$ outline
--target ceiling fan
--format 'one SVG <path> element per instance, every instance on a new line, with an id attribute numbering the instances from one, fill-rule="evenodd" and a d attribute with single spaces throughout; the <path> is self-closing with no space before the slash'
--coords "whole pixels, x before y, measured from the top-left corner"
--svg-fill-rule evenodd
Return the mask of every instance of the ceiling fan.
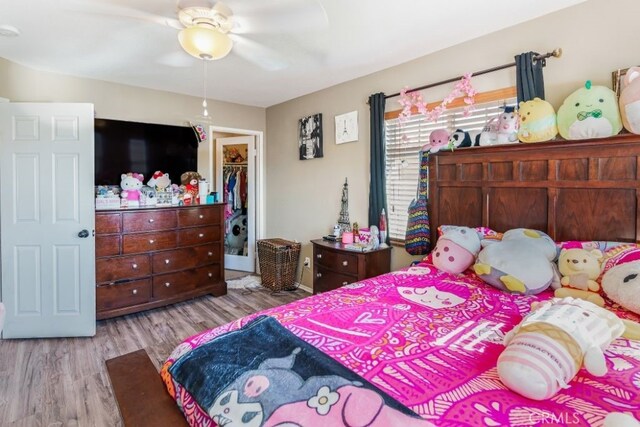
<path id="1" fill-rule="evenodd" d="M 222 1 L 204 0 L 179 0 L 172 12 L 176 14 L 171 16 L 167 2 L 176 0 L 164 0 L 164 5 L 154 4 L 155 11 L 143 10 L 150 3 L 141 1 L 111 1 L 97 0 L 80 2 L 71 0 L 85 12 L 117 18 L 126 18 L 151 22 L 179 30 L 177 38 L 184 51 L 199 59 L 206 60 L 221 59 L 231 52 L 236 55 L 266 70 L 276 70 L 286 68 L 289 64 L 288 58 L 276 49 L 284 43 L 294 47 L 297 43 L 287 43 L 287 35 L 294 41 L 296 32 L 313 31 L 328 27 L 327 15 L 319 0 L 282 0 L 275 2 L 248 0 L 227 0 L 233 9 Z M 179 50 L 168 53 L 158 60 L 164 65 L 177 66 L 188 66 L 192 64 Z M 275 46 L 269 46 L 270 42 L 274 42 Z M 301 54 L 309 55 L 309 51 Z"/>

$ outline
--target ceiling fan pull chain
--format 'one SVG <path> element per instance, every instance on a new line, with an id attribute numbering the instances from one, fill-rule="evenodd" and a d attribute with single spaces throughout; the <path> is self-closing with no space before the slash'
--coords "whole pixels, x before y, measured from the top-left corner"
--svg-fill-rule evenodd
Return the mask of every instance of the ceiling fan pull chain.
<path id="1" fill-rule="evenodd" d="M 207 77 L 207 61 L 204 59 L 202 60 L 203 64 L 203 88 L 204 96 L 202 104 L 203 108 L 203 115 L 208 118 L 207 102 L 206 97 L 207 99 L 206 81 Z"/>

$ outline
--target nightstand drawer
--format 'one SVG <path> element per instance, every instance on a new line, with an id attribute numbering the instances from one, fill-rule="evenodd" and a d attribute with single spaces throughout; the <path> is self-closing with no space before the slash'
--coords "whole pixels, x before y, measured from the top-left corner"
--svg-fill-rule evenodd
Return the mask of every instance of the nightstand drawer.
<path id="1" fill-rule="evenodd" d="M 340 273 L 347 274 L 358 274 L 358 260 L 356 255 L 347 253 L 343 251 L 339 252 L 317 247 L 315 254 L 315 262 L 319 265 L 333 270 Z"/>
<path id="2" fill-rule="evenodd" d="M 315 275 L 314 280 L 314 293 L 318 293 L 333 290 L 357 281 L 357 277 L 349 275 L 338 273 L 329 269 L 319 266 L 317 266 L 314 272 Z"/>

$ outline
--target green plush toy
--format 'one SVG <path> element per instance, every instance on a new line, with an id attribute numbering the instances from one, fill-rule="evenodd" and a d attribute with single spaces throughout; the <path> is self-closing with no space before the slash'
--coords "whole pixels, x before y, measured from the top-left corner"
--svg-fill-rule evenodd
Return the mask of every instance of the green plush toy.
<path id="1" fill-rule="evenodd" d="M 616 96 L 612 90 L 603 86 L 592 86 L 591 81 L 587 81 L 584 87 L 577 90 L 567 97 L 558 111 L 557 118 L 559 132 L 562 137 L 568 140 L 574 140 L 594 138 L 603 138 L 618 134 L 622 129 L 622 123 Z"/>

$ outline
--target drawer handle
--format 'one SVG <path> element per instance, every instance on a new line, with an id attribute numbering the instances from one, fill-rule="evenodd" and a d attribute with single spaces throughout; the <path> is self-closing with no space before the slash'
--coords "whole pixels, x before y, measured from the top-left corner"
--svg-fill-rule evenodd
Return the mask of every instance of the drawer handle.
<path id="1" fill-rule="evenodd" d="M 204 237 L 204 234 L 203 233 L 199 233 L 198 236 L 200 238 Z"/>
<path id="2" fill-rule="evenodd" d="M 347 262 L 346 260 L 342 262 L 343 267 L 344 266 L 348 266 L 348 260 Z"/>
<path id="3" fill-rule="evenodd" d="M 322 254 L 318 254 L 315 256 L 319 259 L 323 258 L 322 257 Z"/>
<path id="4" fill-rule="evenodd" d="M 212 256 L 213 254 L 213 252 L 209 251 L 208 254 L 208 256 Z"/>
<path id="5" fill-rule="evenodd" d="M 199 219 L 203 219 L 204 217 L 204 215 L 200 214 L 199 217 Z"/>
<path id="6" fill-rule="evenodd" d="M 133 262 L 132 267 L 133 269 L 137 269 L 138 268 L 138 264 L 134 263 Z"/>
<path id="7" fill-rule="evenodd" d="M 155 240 L 154 239 L 150 239 L 149 242 L 150 244 L 154 244 L 155 242 Z"/>
<path id="8" fill-rule="evenodd" d="M 154 219 L 153 218 L 149 218 L 148 221 L 149 223 L 153 223 L 154 221 Z"/>
<path id="9" fill-rule="evenodd" d="M 343 286 L 349 284 L 347 283 L 349 282 L 346 281 L 342 282 L 342 284 Z"/>
<path id="10" fill-rule="evenodd" d="M 138 291 L 137 289 L 133 289 L 132 292 L 133 295 L 135 295 L 139 292 Z"/>
<path id="11" fill-rule="evenodd" d="M 209 278 L 212 278 L 213 277 L 213 273 L 209 272 L 208 275 Z"/>
<path id="12" fill-rule="evenodd" d="M 165 264 L 169 264 L 170 262 L 170 260 L 169 259 L 165 259 Z"/>
<path id="13" fill-rule="evenodd" d="M 170 282 L 165 282 L 165 287 L 167 287 L 167 288 L 171 286 Z"/>
<path id="14" fill-rule="evenodd" d="M 317 278 L 321 278 L 322 276 L 322 274 L 321 273 L 317 273 L 316 276 Z"/>

